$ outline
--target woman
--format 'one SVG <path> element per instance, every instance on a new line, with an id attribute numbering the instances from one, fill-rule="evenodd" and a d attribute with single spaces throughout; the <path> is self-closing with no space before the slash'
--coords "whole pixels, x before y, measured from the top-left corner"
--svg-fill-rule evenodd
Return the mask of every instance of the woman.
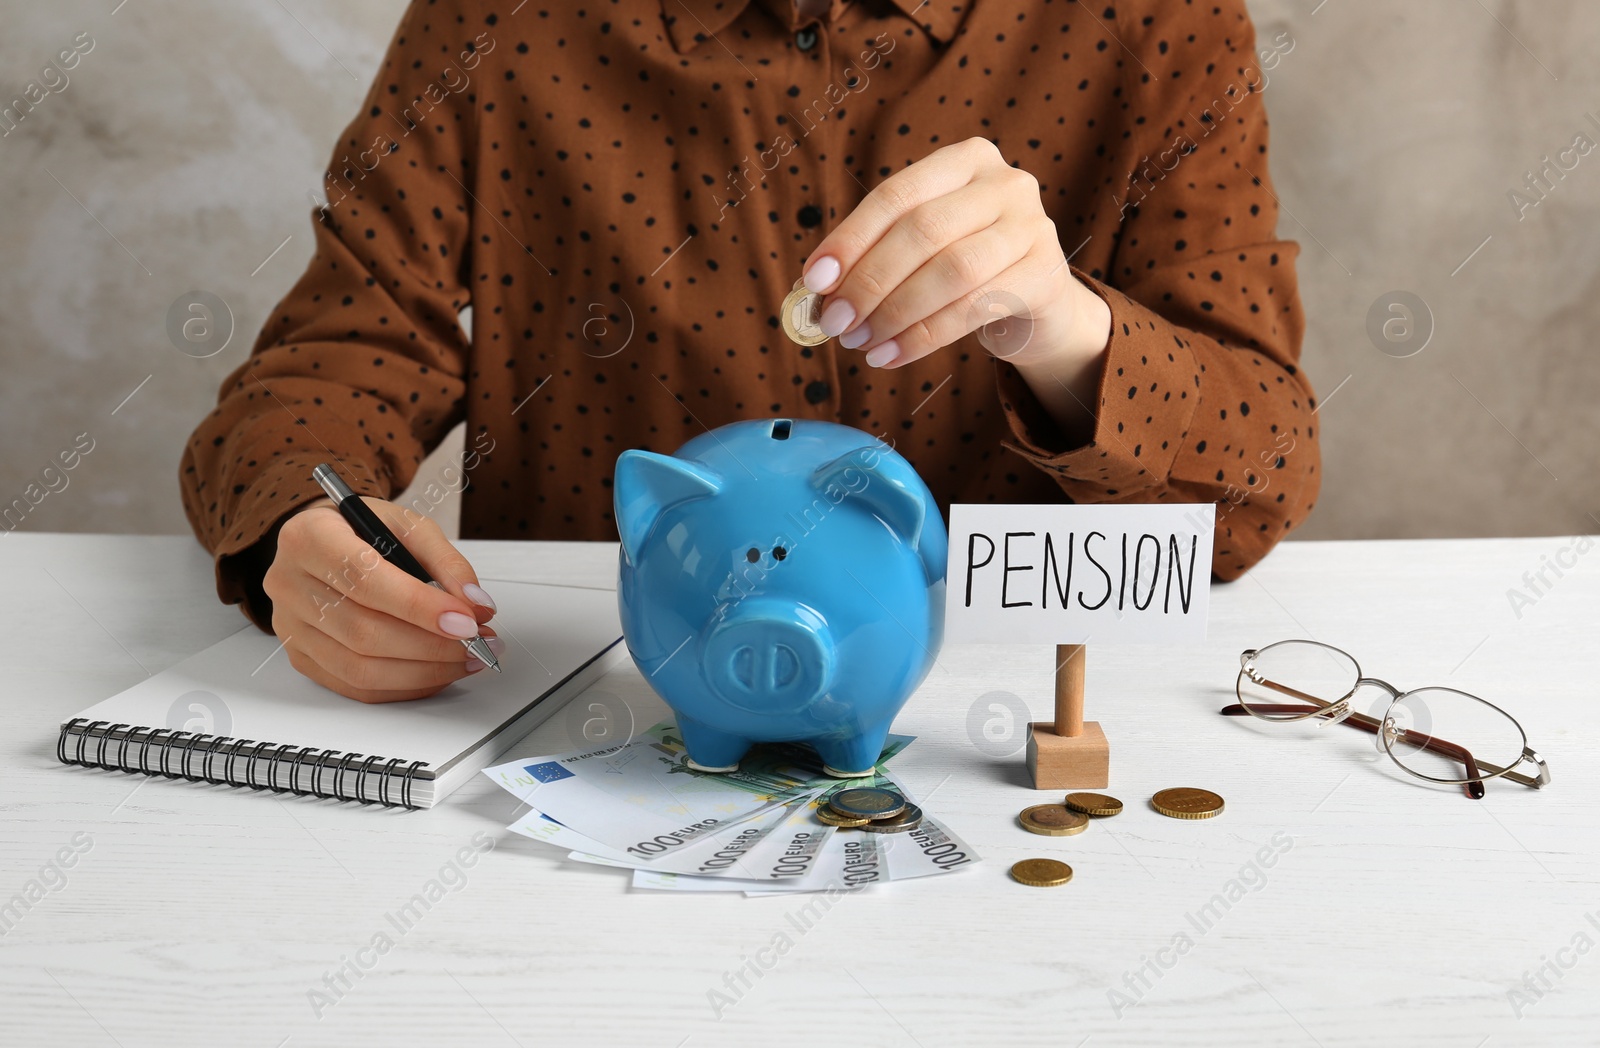
<path id="1" fill-rule="evenodd" d="M 944 503 L 1218 501 L 1215 575 L 1236 578 L 1310 512 L 1318 485 L 1312 390 L 1296 368 L 1303 328 L 1290 243 L 1277 241 L 1261 91 L 1285 44 L 1258 53 L 1242 0 L 1197 5 L 897 0 L 633 0 L 574 6 L 496 0 L 438 0 L 408 10 L 364 105 L 337 147 L 315 218 L 317 253 L 185 450 L 182 484 L 190 522 L 217 559 L 219 594 L 280 635 L 295 667 L 335 691 L 368 702 L 425 696 L 481 667 L 460 646 L 494 611 L 470 566 L 429 521 L 383 500 L 404 489 L 424 455 L 465 418 L 463 537 L 614 540 L 609 472 L 622 449 L 673 450 L 692 436 L 736 419 L 769 415 L 837 420 L 892 440 Z M 373 556 L 323 500 L 310 471 L 334 460 L 446 588 L 426 587 Z M 823 296 L 822 326 L 835 340 L 803 348 L 784 338 L 776 308 L 798 278 Z M 472 305 L 471 338 L 457 320 Z"/>

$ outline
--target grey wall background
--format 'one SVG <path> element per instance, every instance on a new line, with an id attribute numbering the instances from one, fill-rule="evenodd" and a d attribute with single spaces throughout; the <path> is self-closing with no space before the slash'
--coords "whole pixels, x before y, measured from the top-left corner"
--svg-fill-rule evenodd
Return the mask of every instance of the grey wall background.
<path id="1" fill-rule="evenodd" d="M 1567 534 L 1600 531 L 1600 483 L 1590 468 L 1600 423 L 1600 370 L 1592 345 L 1600 307 L 1600 152 L 1573 154 L 1540 203 L 1518 210 L 1507 194 L 1584 133 L 1600 145 L 1600 4 L 1577 0 L 1255 0 L 1250 4 L 1263 43 L 1286 33 L 1295 45 L 1268 74 L 1267 102 L 1274 129 L 1273 174 L 1285 208 L 1281 235 L 1302 242 L 1301 277 L 1310 323 L 1304 362 L 1320 392 L 1326 476 L 1320 505 L 1300 538 Z M 0 143 L 0 246 L 0 504 L 8 503 L 85 432 L 95 448 L 24 520 L 25 529 L 185 533 L 175 469 L 184 439 L 311 253 L 308 191 L 318 188 L 334 138 L 356 109 L 403 7 L 403 0 L 125 0 L 1 1 L 0 99 L 13 99 L 35 80 L 50 92 Z M 220 296 L 232 313 L 232 340 L 205 359 L 181 353 L 167 334 L 168 305 L 192 289 Z M 1369 338 L 1369 312 L 1405 291 L 1427 303 L 1408 336 L 1403 318 Z M 77 39 L 87 50 L 64 82 L 43 67 Z M 429 480 L 448 446 L 420 474 Z"/>

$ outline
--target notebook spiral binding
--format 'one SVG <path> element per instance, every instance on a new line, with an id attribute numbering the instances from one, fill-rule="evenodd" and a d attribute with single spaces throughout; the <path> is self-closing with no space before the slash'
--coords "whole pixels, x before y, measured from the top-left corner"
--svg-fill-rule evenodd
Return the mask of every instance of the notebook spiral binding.
<path id="1" fill-rule="evenodd" d="M 405 760 L 324 749 L 278 744 L 162 728 L 152 728 L 74 718 L 61 726 L 56 755 L 64 764 L 148 774 L 213 784 L 348 800 L 414 809 L 422 806 L 412 801 L 411 784 L 428 762 L 415 760 L 402 769 Z M 300 783 L 302 768 L 308 766 L 309 787 Z M 150 766 L 152 747 L 159 753 L 159 765 Z M 324 771 L 331 771 L 332 785 L 323 784 Z M 221 755 L 221 773 L 216 775 L 214 762 Z M 199 774 L 191 766 L 199 750 Z M 347 772 L 355 779 L 352 787 L 346 789 Z M 129 748 L 137 742 L 137 753 L 130 758 Z M 257 762 L 265 765 L 257 782 Z M 109 759 L 107 751 L 112 742 L 117 746 Z M 398 800 L 390 796 L 397 781 Z M 376 780 L 369 788 L 369 776 Z"/>

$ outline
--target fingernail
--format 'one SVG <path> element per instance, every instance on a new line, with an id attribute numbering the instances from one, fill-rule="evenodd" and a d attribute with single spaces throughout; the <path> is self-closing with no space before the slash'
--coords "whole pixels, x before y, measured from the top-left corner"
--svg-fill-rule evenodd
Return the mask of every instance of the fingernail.
<path id="1" fill-rule="evenodd" d="M 895 340 L 891 339 L 875 347 L 866 354 L 865 358 L 866 362 L 870 367 L 879 368 L 891 363 L 898 358 L 900 350 Z"/>
<path id="2" fill-rule="evenodd" d="M 854 349 L 858 348 L 871 338 L 871 333 L 868 325 L 865 322 L 852 330 L 847 331 L 839 337 L 840 344 L 847 349 Z"/>
<path id="3" fill-rule="evenodd" d="M 441 614 L 438 621 L 439 629 L 449 636 L 461 639 L 470 639 L 478 636 L 478 626 L 474 619 L 466 615 L 454 611 Z"/>
<path id="4" fill-rule="evenodd" d="M 486 664 L 473 657 L 465 663 L 465 672 L 469 675 L 479 672 L 486 668 Z"/>
<path id="5" fill-rule="evenodd" d="M 856 317 L 855 311 L 849 302 L 842 299 L 835 299 L 823 311 L 819 320 L 819 325 L 824 334 L 830 337 L 837 336 L 851 327 Z"/>
<path id="6" fill-rule="evenodd" d="M 463 586 L 465 596 L 474 603 L 492 610 L 497 610 L 497 605 L 489 594 L 482 588 L 474 583 L 468 583 Z"/>
<path id="7" fill-rule="evenodd" d="M 803 277 L 805 287 L 812 292 L 822 293 L 838 279 L 841 271 L 839 262 L 830 256 L 823 256 L 815 261 L 807 270 Z"/>
<path id="8" fill-rule="evenodd" d="M 506 649 L 505 643 L 500 637 L 488 637 L 485 641 L 490 650 L 497 658 L 503 656 Z"/>

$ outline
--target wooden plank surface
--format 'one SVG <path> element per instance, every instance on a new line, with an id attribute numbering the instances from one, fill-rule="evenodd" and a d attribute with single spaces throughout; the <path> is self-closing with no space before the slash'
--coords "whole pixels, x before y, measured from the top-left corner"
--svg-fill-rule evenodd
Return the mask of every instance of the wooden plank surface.
<path id="1" fill-rule="evenodd" d="M 75 863 L 0 939 L 0 1042 L 10 1045 L 626 1044 L 631 1045 L 1321 1045 L 1593 1045 L 1600 1027 L 1600 950 L 1575 952 L 1579 937 L 1600 945 L 1600 817 L 1597 813 L 1600 558 L 1581 557 L 1518 614 L 1507 594 L 1572 540 L 1288 543 L 1245 580 L 1215 589 L 1209 643 L 1178 650 L 1097 648 L 1088 670 L 1086 715 L 1102 723 L 1115 753 L 1111 788 L 1128 810 L 1072 838 L 1035 838 L 1014 824 L 1017 810 L 1051 796 L 1028 790 L 1020 750 L 1026 720 L 1049 718 L 1053 669 L 1050 649 L 951 646 L 895 725 L 919 740 L 894 763 L 910 787 L 985 856 L 971 872 L 819 899 L 630 892 L 625 872 L 567 862 L 561 853 L 504 831 L 521 808 L 487 781 L 473 782 L 435 811 L 404 813 L 61 767 L 52 752 L 61 719 L 226 635 L 241 619 L 214 601 L 210 563 L 189 539 L 12 534 L 0 538 L 6 605 L 0 643 L 0 906 L 66 847 Z M 1365 734 L 1339 727 L 1274 730 L 1223 717 L 1242 649 L 1299 636 L 1347 648 L 1369 673 L 1404 687 L 1440 683 L 1479 693 L 1516 713 L 1554 772 L 1544 792 L 1491 783 L 1483 803 L 1403 778 Z M 464 543 L 485 578 L 613 587 L 614 546 Z M 1165 820 L 1147 806 L 1151 792 L 1175 784 L 1210 787 L 1227 797 L 1225 814 L 1200 823 Z M 473 842 L 488 849 L 434 908 L 404 930 L 388 918 Z M 590 694 L 647 726 L 666 712 L 630 665 L 605 677 Z M 1041 891 L 1010 882 L 1008 864 L 1025 856 L 1063 857 L 1077 872 L 1069 886 Z M 569 720 L 558 715 L 513 751 L 528 756 L 572 747 Z M 349 961 L 347 989 L 324 981 Z M 381 933 L 393 946 L 362 953 Z"/>

